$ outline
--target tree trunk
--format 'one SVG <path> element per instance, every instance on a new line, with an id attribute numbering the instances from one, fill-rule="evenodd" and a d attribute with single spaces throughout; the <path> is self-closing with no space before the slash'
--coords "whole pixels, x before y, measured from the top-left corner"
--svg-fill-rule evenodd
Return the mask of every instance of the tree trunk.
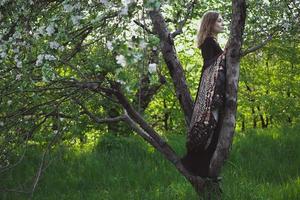
<path id="1" fill-rule="evenodd" d="M 172 79 L 175 89 L 177 98 L 178 98 L 180 105 L 184 113 L 186 125 L 188 128 L 190 121 L 192 115 L 193 101 L 188 87 L 187 86 L 186 80 L 182 66 L 178 58 L 174 45 L 174 41 L 167 27 L 167 25 L 162 15 L 159 10 L 150 10 L 149 14 L 153 24 L 155 33 L 157 34 L 160 39 L 160 48 Z"/>
<path id="2" fill-rule="evenodd" d="M 255 110 L 253 106 L 251 109 L 252 110 L 253 124 L 253 128 L 256 128 L 257 127 L 257 123 L 255 114 Z"/>
<path id="3" fill-rule="evenodd" d="M 167 132 L 169 130 L 168 126 L 169 128 L 168 123 L 168 122 L 170 115 L 170 111 L 169 113 L 167 106 L 166 101 L 167 100 L 163 99 L 164 111 L 164 121 L 163 119 L 164 123 L 164 127 Z"/>
<path id="4" fill-rule="evenodd" d="M 243 117 L 242 122 L 242 127 L 241 131 L 244 132 L 245 130 L 245 119 Z"/>
<path id="5" fill-rule="evenodd" d="M 265 121 L 263 115 L 259 106 L 257 106 L 257 110 L 258 109 L 261 122 L 262 129 L 263 128 L 267 128 L 266 122 Z"/>
<path id="6" fill-rule="evenodd" d="M 229 46 L 228 51 L 226 55 L 226 92 L 225 104 L 224 117 L 222 121 L 219 139 L 218 143 L 210 164 L 209 171 L 210 176 L 217 177 L 220 173 L 222 167 L 225 161 L 228 157 L 230 148 L 232 144 L 234 133 L 235 126 L 236 122 L 237 100 L 237 96 L 239 79 L 239 67 L 241 55 L 241 50 L 243 39 L 242 37 L 244 30 L 246 15 L 246 4 L 245 0 L 232 0 L 232 17 L 229 42 Z"/>
<path id="7" fill-rule="evenodd" d="M 209 168 L 209 175 L 215 179 L 219 176 L 220 172 L 225 160 L 228 156 L 230 147 L 232 144 L 236 120 L 237 98 L 239 75 L 239 66 L 241 55 L 242 38 L 246 16 L 246 5 L 245 0 L 232 0 L 232 18 L 230 36 L 228 50 L 226 57 L 226 99 L 225 103 L 224 116 L 220 119 L 222 124 L 221 127 L 219 139 L 216 150 L 213 155 Z M 178 100 L 184 113 L 187 127 L 189 126 L 193 107 L 193 103 L 186 81 L 182 66 L 177 56 L 174 45 L 172 34 L 168 31 L 166 23 L 158 8 L 149 12 L 154 27 L 155 33 L 160 37 L 160 45 L 163 56 L 172 78 Z M 212 194 L 216 194 L 219 199 L 221 191 L 219 184 L 215 181 L 208 180 L 208 181 L 193 181 L 189 179 L 199 196 L 202 196 L 208 194 L 204 199 L 212 199 Z M 180 169 L 182 165 L 180 161 Z"/>

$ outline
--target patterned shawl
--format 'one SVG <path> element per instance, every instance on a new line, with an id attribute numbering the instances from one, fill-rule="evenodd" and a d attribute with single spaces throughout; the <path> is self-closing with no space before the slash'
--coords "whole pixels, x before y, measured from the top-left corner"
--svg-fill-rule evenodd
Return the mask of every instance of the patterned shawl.
<path id="1" fill-rule="evenodd" d="M 225 54 L 221 54 L 213 63 L 204 70 L 202 76 L 193 108 L 193 112 L 190 125 L 187 136 L 187 141 L 186 146 L 189 151 L 196 149 L 207 149 L 211 141 L 212 137 L 217 125 L 217 119 L 213 116 L 212 111 L 219 108 L 224 103 L 225 91 L 225 72 L 226 74 L 225 65 Z"/>

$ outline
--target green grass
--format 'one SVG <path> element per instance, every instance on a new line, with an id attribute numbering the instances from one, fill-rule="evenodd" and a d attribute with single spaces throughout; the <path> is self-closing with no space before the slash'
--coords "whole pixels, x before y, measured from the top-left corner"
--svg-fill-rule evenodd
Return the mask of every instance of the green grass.
<path id="1" fill-rule="evenodd" d="M 164 157 L 136 135 L 129 138 L 116 138 L 103 136 L 97 146 L 89 145 L 69 148 L 65 146 L 50 155 L 56 159 L 45 171 L 36 189 L 33 199 L 54 199 L 74 199 L 125 200 L 130 199 L 155 200 L 184 199 L 189 200 L 198 199 L 191 186 Z M 236 133 L 229 159 L 224 166 L 222 174 L 223 178 L 222 183 L 224 199 L 229 200 L 253 199 L 272 200 L 300 199 L 300 149 L 299 145 L 300 139 L 300 126 L 292 128 L 276 128 L 264 130 L 250 130 L 244 133 Z M 9 173 L 1 174 L 0 187 L 15 188 L 25 182 L 30 187 L 31 179 L 37 169 L 41 153 L 37 146 L 31 146 L 23 163 Z M 171 145 L 181 156 L 184 152 L 184 136 L 169 134 L 168 141 Z M 0 199 L 28 199 L 28 195 L 20 193 L 1 192 Z"/>

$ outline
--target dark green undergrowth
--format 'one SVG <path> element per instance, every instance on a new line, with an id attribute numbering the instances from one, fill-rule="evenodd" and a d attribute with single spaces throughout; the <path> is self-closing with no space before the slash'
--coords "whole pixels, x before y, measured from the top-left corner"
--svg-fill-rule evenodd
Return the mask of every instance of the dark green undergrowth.
<path id="1" fill-rule="evenodd" d="M 198 199 L 191 186 L 163 156 L 139 137 L 135 135 L 128 138 L 122 137 L 117 138 L 110 135 L 103 135 L 97 144 L 88 144 L 81 146 L 70 147 L 63 145 L 53 150 L 48 159 L 51 163 L 41 177 L 33 196 L 35 200 L 78 199 L 129 200 L 133 199 L 152 200 L 165 200 L 182 199 L 189 200 Z M 230 156 L 223 169 L 221 186 L 223 190 L 223 199 L 230 200 L 239 200 L 243 199 L 256 200 L 283 200 L 288 199 L 295 200 L 300 199 L 300 150 L 299 146 L 300 138 L 300 125 L 292 128 L 285 127 L 262 130 L 251 130 L 236 133 Z M 41 147 L 31 144 L 22 163 L 12 170 L 1 174 L 0 188 L 16 189 L 20 190 L 23 184 L 24 189 L 29 188 L 38 167 L 41 156 Z M 167 140 L 179 155 L 183 155 L 185 138 L 183 135 L 176 135 L 168 134 Z M 23 193 L 1 191 L 0 199 L 28 199 L 28 195 Z"/>

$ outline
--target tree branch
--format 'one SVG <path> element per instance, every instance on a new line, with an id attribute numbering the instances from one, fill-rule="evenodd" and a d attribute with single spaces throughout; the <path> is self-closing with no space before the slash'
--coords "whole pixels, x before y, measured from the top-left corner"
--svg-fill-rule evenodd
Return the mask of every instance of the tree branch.
<path id="1" fill-rule="evenodd" d="M 172 79 L 175 88 L 176 94 L 182 109 L 184 113 L 186 125 L 188 127 L 190 123 L 191 115 L 192 115 L 193 101 L 189 90 L 187 86 L 185 75 L 181 64 L 177 56 L 174 45 L 174 42 L 168 29 L 167 30 L 167 25 L 160 11 L 158 10 L 152 10 L 149 12 L 151 20 L 154 26 L 155 33 L 157 34 L 160 39 L 160 44 L 162 53 Z"/>
<path id="2" fill-rule="evenodd" d="M 264 41 L 257 45 L 247 49 L 241 52 L 240 56 L 242 57 L 261 48 L 267 44 L 268 42 L 272 40 L 274 35 L 275 35 L 276 32 L 274 30 L 274 32 L 268 35 L 267 39 L 264 40 Z"/>
<path id="3" fill-rule="evenodd" d="M 182 32 L 183 34 L 183 28 L 190 16 L 192 15 L 194 7 L 197 2 L 197 0 L 193 0 L 188 7 L 187 10 L 186 14 L 183 20 L 179 22 L 177 30 L 172 33 L 171 34 L 172 38 L 175 38 L 176 36 L 181 34 Z"/>
<path id="4" fill-rule="evenodd" d="M 136 20 L 133 20 L 135 24 L 136 24 L 142 28 L 148 33 L 150 34 L 154 34 L 151 30 L 147 28 L 145 24 L 143 24 L 140 22 Z"/>
<path id="5" fill-rule="evenodd" d="M 171 162 L 176 168 L 180 172 L 194 185 L 196 185 L 200 188 L 204 187 L 204 180 L 200 177 L 191 175 L 184 167 L 176 153 L 167 143 L 142 117 L 139 113 L 135 111 L 133 107 L 130 104 L 127 98 L 124 96 L 119 83 L 110 80 L 111 85 L 111 89 L 106 87 L 106 91 L 115 95 L 119 102 L 123 107 L 126 112 L 127 117 L 125 119 L 133 128 L 138 133 L 146 140 L 165 156 L 165 158 Z M 139 124 L 140 128 L 136 126 Z"/>
<path id="6" fill-rule="evenodd" d="M 78 99 L 77 98 L 73 98 L 73 101 L 77 103 L 79 105 L 80 105 L 83 110 L 84 110 L 83 113 L 87 114 L 89 117 L 97 123 L 108 123 L 120 121 L 125 119 L 125 115 L 123 115 L 111 118 L 100 118 L 88 110 L 86 106 Z"/>

